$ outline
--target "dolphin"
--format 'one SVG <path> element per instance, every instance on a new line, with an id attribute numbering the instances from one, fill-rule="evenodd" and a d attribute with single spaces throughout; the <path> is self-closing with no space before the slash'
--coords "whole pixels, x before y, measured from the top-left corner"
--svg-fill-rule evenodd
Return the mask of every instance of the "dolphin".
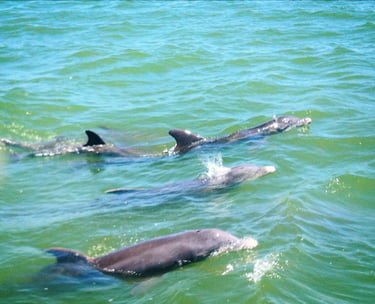
<path id="1" fill-rule="evenodd" d="M 84 266 L 89 266 L 103 273 L 122 277 L 126 278 L 149 277 L 162 274 L 187 264 L 200 261 L 215 253 L 220 253 L 228 251 L 247 249 L 251 249 L 257 246 L 258 242 L 254 239 L 250 237 L 242 238 L 238 238 L 229 233 L 219 229 L 210 229 L 190 230 L 157 238 L 152 239 L 119 249 L 108 254 L 94 258 L 74 250 L 63 248 L 51 248 L 46 250 L 46 252 L 54 255 L 57 259 L 57 263 L 61 266 L 71 267 L 75 264 L 80 270 Z"/>
<path id="2" fill-rule="evenodd" d="M 110 156 L 142 156 L 134 150 L 128 149 L 124 149 L 111 144 L 107 144 L 98 134 L 90 130 L 86 130 L 85 132 L 87 136 L 87 142 L 82 145 L 70 145 L 63 141 L 60 137 L 55 141 L 40 145 L 18 142 L 3 138 L 0 138 L 0 142 L 6 145 L 21 149 L 31 151 L 26 156 L 51 156 L 69 154 L 80 154 L 84 153 L 105 155 Z"/>
<path id="3" fill-rule="evenodd" d="M 240 165 L 229 168 L 230 167 L 219 166 L 215 165 L 212 170 L 195 179 L 171 184 L 162 187 L 151 189 L 118 188 L 106 190 L 106 193 L 118 194 L 125 193 L 143 192 L 149 194 L 166 194 L 175 193 L 180 194 L 183 192 L 190 192 L 205 191 L 221 189 L 239 184 L 248 180 L 254 180 L 265 175 L 275 172 L 276 168 L 273 166 L 257 166 L 249 164 L 243 164 L 245 165 Z"/>
<path id="4" fill-rule="evenodd" d="M 287 131 L 293 128 L 305 126 L 311 124 L 312 119 L 308 117 L 302 118 L 291 116 L 281 116 L 273 119 L 260 125 L 246 129 L 237 131 L 226 136 L 215 138 L 206 138 L 193 133 L 189 130 L 173 129 L 168 132 L 176 141 L 176 145 L 166 153 L 171 154 L 185 153 L 198 146 L 209 144 L 214 144 L 227 143 L 253 137 L 270 135 Z"/>

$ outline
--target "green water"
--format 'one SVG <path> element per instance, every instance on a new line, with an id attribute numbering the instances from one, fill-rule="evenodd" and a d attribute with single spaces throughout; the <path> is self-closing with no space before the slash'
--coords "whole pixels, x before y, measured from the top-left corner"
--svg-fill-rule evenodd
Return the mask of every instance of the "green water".
<path id="1" fill-rule="evenodd" d="M 313 122 L 309 129 L 300 129 L 254 141 L 196 150 L 182 156 L 137 160 L 79 155 L 32 158 L 22 158 L 17 150 L 0 145 L 0 300 L 6 303 L 231 303 L 373 303 L 375 296 L 375 162 L 374 158 L 375 146 L 375 4 L 371 1 L 308 1 L 154 2 L 2 1 L 0 5 L 0 137 L 31 143 L 46 142 L 63 135 L 73 144 L 84 143 L 84 129 L 95 130 L 111 143 L 149 153 L 159 153 L 175 144 L 167 131 L 172 128 L 190 129 L 204 136 L 223 135 L 267 121 L 275 115 L 310 116 Z M 39 270 L 55 261 L 43 249 L 54 246 L 73 248 L 93 256 L 97 256 L 136 242 L 179 231 L 207 227 L 221 228 L 239 237 L 252 236 L 260 242 L 254 250 L 223 254 L 169 273 L 150 281 L 143 282 L 125 281 L 106 276 L 88 282 L 75 277 L 43 277 Z M 230 166 L 245 163 L 276 166 L 277 173 L 223 191 L 201 194 L 122 198 L 103 194 L 106 189 L 118 187 L 150 188 L 197 177 L 206 170 L 204 161 L 221 156 L 225 165 Z"/>

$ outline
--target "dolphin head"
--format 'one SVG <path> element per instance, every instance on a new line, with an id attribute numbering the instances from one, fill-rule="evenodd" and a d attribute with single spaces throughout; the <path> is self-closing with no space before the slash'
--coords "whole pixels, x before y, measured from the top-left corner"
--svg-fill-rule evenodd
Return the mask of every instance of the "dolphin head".
<path id="1" fill-rule="evenodd" d="M 280 132 L 287 131 L 291 129 L 296 127 L 300 127 L 311 124 L 312 120 L 310 117 L 300 118 L 292 116 L 282 116 L 274 119 L 274 125 L 277 131 Z"/>
<path id="2" fill-rule="evenodd" d="M 260 167 L 252 165 L 239 165 L 241 166 L 236 166 L 230 169 L 230 170 L 226 175 L 226 179 L 227 179 L 229 183 L 240 183 L 246 180 L 253 180 L 268 174 L 276 171 L 276 168 L 273 166 L 266 166 Z"/>
<path id="3" fill-rule="evenodd" d="M 206 178 L 205 181 L 210 188 L 220 188 L 237 184 L 241 183 L 247 180 L 254 180 L 267 174 L 275 172 L 276 168 L 273 166 L 266 166 L 260 167 L 252 165 L 241 165 L 230 168 L 224 167 L 220 170 L 216 172 L 212 175 Z"/>

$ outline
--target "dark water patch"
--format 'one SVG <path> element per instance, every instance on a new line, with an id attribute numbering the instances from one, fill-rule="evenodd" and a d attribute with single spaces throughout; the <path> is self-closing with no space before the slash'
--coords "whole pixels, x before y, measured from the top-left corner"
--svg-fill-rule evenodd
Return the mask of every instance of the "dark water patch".
<path id="1" fill-rule="evenodd" d="M 375 23 L 371 21 L 367 21 L 357 26 L 356 29 L 357 30 L 361 32 L 366 31 L 374 31 L 375 29 Z"/>

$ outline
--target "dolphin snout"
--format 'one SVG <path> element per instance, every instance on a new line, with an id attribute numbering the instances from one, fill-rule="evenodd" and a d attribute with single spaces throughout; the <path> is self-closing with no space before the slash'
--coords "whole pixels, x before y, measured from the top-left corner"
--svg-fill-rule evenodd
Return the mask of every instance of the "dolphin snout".
<path id="1" fill-rule="evenodd" d="M 251 237 L 246 237 L 242 239 L 242 245 L 243 249 L 252 249 L 258 246 L 258 241 L 255 239 Z"/>
<path id="2" fill-rule="evenodd" d="M 263 169 L 264 169 L 266 173 L 274 173 L 276 170 L 277 169 L 273 166 L 264 166 Z"/>

